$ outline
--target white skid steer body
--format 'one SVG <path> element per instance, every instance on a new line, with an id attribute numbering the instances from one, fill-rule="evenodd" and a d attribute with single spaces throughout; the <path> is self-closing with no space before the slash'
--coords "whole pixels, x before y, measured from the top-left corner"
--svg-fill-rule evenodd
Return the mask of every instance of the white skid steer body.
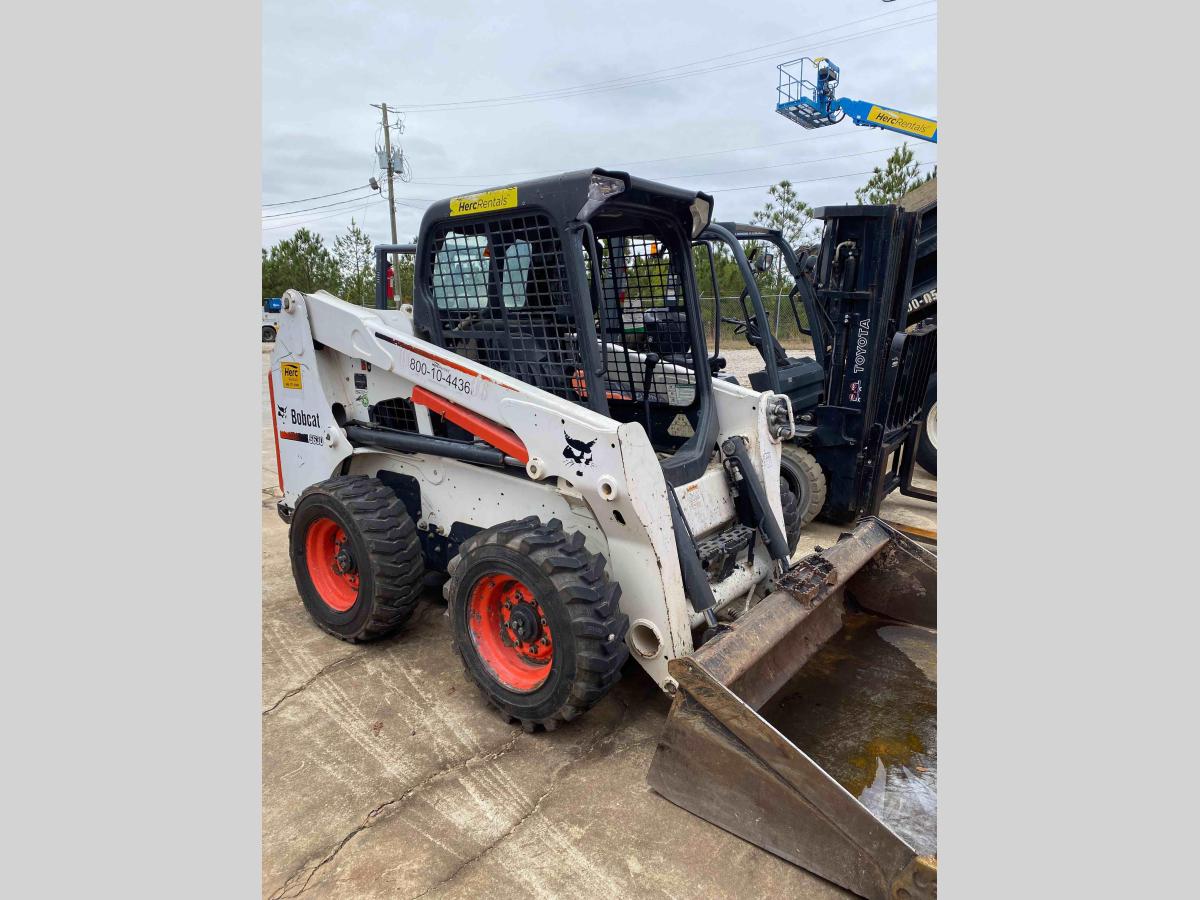
<path id="1" fill-rule="evenodd" d="M 415 479 L 420 491 L 420 531 L 454 540 L 454 527 L 470 526 L 470 531 L 529 516 L 560 519 L 567 529 L 583 533 L 588 551 L 605 555 L 610 576 L 621 584 L 621 609 L 629 616 L 628 642 L 632 655 L 665 691 L 676 689 L 667 662 L 693 652 L 693 629 L 703 622 L 685 593 L 664 472 L 641 422 L 622 423 L 414 336 L 411 307 L 383 311 L 351 305 L 323 291 L 312 294 L 286 292 L 269 378 L 284 516 L 308 487 L 337 475 L 396 473 Z M 719 430 L 711 461 L 701 477 L 674 489 L 680 509 L 695 542 L 719 534 L 737 523 L 735 499 L 719 447 L 726 438 L 740 436 L 764 486 L 779 484 L 780 442 L 767 427 L 773 396 L 714 378 L 712 387 Z M 430 409 L 484 423 L 476 436 L 500 451 L 498 465 L 484 465 L 424 452 L 403 452 L 350 440 L 357 426 L 368 426 L 368 408 L 392 398 L 412 401 L 417 435 L 434 435 Z M 718 609 L 748 603 L 779 568 L 761 539 L 709 583 Z M 783 522 L 779 491 L 765 491 L 776 520 Z"/>

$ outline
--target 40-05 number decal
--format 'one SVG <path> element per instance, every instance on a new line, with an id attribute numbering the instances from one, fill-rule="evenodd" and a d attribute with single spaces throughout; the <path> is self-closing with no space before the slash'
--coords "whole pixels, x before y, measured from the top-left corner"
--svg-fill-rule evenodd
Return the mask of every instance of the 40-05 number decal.
<path id="1" fill-rule="evenodd" d="M 408 363 L 410 371 L 423 377 L 430 379 L 439 385 L 445 385 L 466 396 L 471 396 L 474 391 L 472 379 L 451 370 L 447 370 L 435 363 L 430 362 L 410 354 Z"/>

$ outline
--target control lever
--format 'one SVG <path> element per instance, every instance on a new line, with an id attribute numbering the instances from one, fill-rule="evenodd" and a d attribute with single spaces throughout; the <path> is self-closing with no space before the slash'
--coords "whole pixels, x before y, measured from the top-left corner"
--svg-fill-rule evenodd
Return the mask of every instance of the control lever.
<path id="1" fill-rule="evenodd" d="M 647 435 L 653 445 L 650 405 L 649 389 L 654 371 L 660 362 L 660 356 L 653 352 L 645 353 L 643 365 L 644 372 L 643 377 L 643 401 Z"/>

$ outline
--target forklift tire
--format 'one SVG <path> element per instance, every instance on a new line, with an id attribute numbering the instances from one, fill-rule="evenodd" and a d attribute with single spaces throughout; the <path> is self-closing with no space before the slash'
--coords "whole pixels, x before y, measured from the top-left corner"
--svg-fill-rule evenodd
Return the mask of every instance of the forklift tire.
<path id="1" fill-rule="evenodd" d="M 825 502 L 827 488 L 825 474 L 811 453 L 794 443 L 784 442 L 782 446 L 780 469 L 781 478 L 796 497 L 799 509 L 800 527 L 809 524 L 820 513 Z"/>
<path id="2" fill-rule="evenodd" d="M 273 342 L 276 338 L 276 332 L 274 328 L 269 326 L 263 326 L 262 331 L 262 342 Z"/>
<path id="3" fill-rule="evenodd" d="M 936 394 L 936 371 L 930 378 L 923 404 L 923 421 L 916 451 L 916 460 L 928 473 L 936 477 L 937 473 L 937 417 Z"/>
<path id="4" fill-rule="evenodd" d="M 597 703 L 616 684 L 629 654 L 625 639 L 629 621 L 619 608 L 620 586 L 606 574 L 604 556 L 586 551 L 582 533 L 565 531 L 557 518 L 543 524 L 535 515 L 481 531 L 466 540 L 448 567 L 450 578 L 444 588 L 454 647 L 461 657 L 468 675 L 509 722 L 518 721 L 528 733 L 540 725 L 548 732 L 575 718 Z"/>
<path id="5" fill-rule="evenodd" d="M 410 516 L 398 495 L 377 478 L 357 475 L 336 477 L 309 487 L 300 497 L 292 517 L 289 538 L 292 572 L 304 605 L 318 626 L 333 636 L 353 643 L 390 636 L 413 614 L 423 587 L 424 565 L 418 533 Z"/>
<path id="6" fill-rule="evenodd" d="M 781 503 L 785 529 L 785 533 L 790 555 L 794 553 L 798 544 L 802 526 L 798 502 L 795 495 L 788 487 L 786 480 L 781 477 L 780 481 Z"/>

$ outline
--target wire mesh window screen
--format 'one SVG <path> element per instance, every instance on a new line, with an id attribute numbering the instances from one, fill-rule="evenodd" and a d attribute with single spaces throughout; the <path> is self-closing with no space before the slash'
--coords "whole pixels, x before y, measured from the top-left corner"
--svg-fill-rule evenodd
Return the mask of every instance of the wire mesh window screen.
<path id="1" fill-rule="evenodd" d="M 436 305 L 444 343 L 448 349 L 562 397 L 577 401 L 581 399 L 582 368 L 561 239 L 546 215 L 536 213 L 462 225 L 450 223 L 440 226 L 432 243 L 429 289 Z"/>
<path id="2" fill-rule="evenodd" d="M 414 406 L 410 400 L 403 398 L 391 398 L 379 402 L 370 407 L 370 417 L 373 422 L 383 427 L 416 433 L 418 428 Z"/>
<path id="3" fill-rule="evenodd" d="M 655 353 L 661 362 L 652 369 L 648 390 L 650 402 L 682 407 L 694 405 L 696 394 L 696 384 L 687 310 L 679 266 L 665 243 L 652 235 L 598 238 L 605 303 L 604 321 L 599 330 L 607 346 L 605 352 L 609 400 L 641 401 L 644 397 L 645 369 L 642 355 Z"/>

